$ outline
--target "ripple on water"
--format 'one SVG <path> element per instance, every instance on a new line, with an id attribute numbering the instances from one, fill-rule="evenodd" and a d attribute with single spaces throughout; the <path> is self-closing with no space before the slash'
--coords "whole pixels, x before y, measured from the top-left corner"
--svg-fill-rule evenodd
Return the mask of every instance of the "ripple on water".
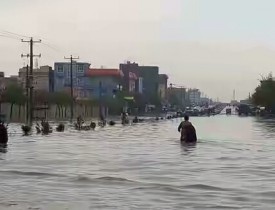
<path id="1" fill-rule="evenodd" d="M 55 204 L 61 209 L 76 209 L 82 205 L 84 209 L 184 209 L 273 209 L 275 190 L 274 184 L 275 144 L 274 140 L 275 135 L 274 120 L 218 116 L 209 118 L 195 118 L 191 119 L 197 130 L 199 140 L 197 144 L 192 146 L 180 144 L 177 129 L 180 120 L 168 120 L 157 122 L 147 122 L 131 126 L 123 126 L 119 124 L 113 127 L 97 128 L 93 131 L 76 131 L 71 127 L 67 127 L 65 133 L 54 133 L 48 136 L 34 135 L 28 137 L 20 135 L 20 124 L 9 124 L 11 132 L 10 141 L 5 153 L 0 153 L 0 182 L 1 186 L 0 203 L 0 209 L 27 209 L 34 208 L 43 209 Z"/>

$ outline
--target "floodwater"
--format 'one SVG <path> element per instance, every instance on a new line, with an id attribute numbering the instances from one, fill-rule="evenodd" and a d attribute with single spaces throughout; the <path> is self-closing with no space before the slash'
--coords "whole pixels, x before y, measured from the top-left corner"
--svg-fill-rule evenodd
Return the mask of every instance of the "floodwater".
<path id="1" fill-rule="evenodd" d="M 75 210 L 98 209 L 241 209 L 274 209 L 275 203 L 275 121 L 248 117 L 225 116 L 190 118 L 196 128 L 199 141 L 196 146 L 185 146 L 180 144 L 177 127 L 181 119 L 166 120 L 130 126 L 117 125 L 113 127 L 98 128 L 94 131 L 75 131 L 68 128 L 65 133 L 54 133 L 48 136 L 35 135 L 28 137 L 21 137 L 19 125 L 10 125 L 9 131 L 11 135 L 7 151 L 0 152 L 0 209 L 71 209 Z"/>

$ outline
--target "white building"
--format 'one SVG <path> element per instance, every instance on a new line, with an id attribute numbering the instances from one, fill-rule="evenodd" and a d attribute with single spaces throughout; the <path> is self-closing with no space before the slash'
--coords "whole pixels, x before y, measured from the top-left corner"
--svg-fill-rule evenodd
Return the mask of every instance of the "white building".
<path id="1" fill-rule="evenodd" d="M 201 91 L 200 93 L 199 89 L 189 89 L 188 92 L 189 101 L 191 105 L 199 105 L 201 102 Z"/>
<path id="2" fill-rule="evenodd" d="M 33 84 L 34 90 L 44 90 L 49 92 L 53 90 L 53 74 L 52 67 L 48 66 L 42 66 L 38 69 L 34 69 L 33 72 Z M 19 70 L 19 78 L 23 85 L 23 87 L 26 87 L 26 75 L 27 69 L 28 68 L 24 67 L 20 69 Z M 30 74 L 30 72 L 27 73 Z"/>

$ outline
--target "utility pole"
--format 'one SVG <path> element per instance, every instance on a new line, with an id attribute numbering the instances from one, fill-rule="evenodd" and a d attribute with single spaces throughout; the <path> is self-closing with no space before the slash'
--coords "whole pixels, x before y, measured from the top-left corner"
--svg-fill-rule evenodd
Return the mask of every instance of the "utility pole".
<path id="1" fill-rule="evenodd" d="M 99 112 L 100 120 L 103 121 L 104 119 L 103 120 L 104 116 L 103 118 L 102 107 L 102 81 L 100 81 L 99 84 L 99 106 L 100 104 L 99 108 Z"/>
<path id="2" fill-rule="evenodd" d="M 27 100 L 26 107 L 27 112 L 26 113 L 26 122 L 29 122 L 29 111 L 28 113 L 29 107 L 29 67 L 27 64 L 26 71 L 26 80 L 25 82 L 26 86 L 25 84 L 26 92 L 26 96 Z"/>
<path id="3" fill-rule="evenodd" d="M 22 53 L 21 57 L 30 57 L 30 68 L 28 81 L 29 95 L 29 110 L 26 112 L 30 114 L 29 119 L 29 124 L 32 125 L 33 115 L 33 81 L 33 58 L 36 57 L 41 57 L 41 54 L 37 55 L 34 55 L 33 52 L 33 47 L 34 43 L 41 43 L 41 40 L 37 40 L 35 41 L 31 36 L 30 40 L 23 40 L 23 39 L 20 41 L 30 43 L 30 54 L 24 55 Z"/>
<path id="4" fill-rule="evenodd" d="M 75 57 L 75 59 L 72 55 L 68 58 L 64 57 L 64 59 L 69 59 L 70 61 L 70 87 L 71 101 L 71 105 L 70 110 L 71 108 L 70 112 L 71 110 L 71 122 L 72 122 L 74 115 L 73 111 L 74 107 L 73 94 L 73 60 L 78 59 L 79 59 L 79 57 Z"/>

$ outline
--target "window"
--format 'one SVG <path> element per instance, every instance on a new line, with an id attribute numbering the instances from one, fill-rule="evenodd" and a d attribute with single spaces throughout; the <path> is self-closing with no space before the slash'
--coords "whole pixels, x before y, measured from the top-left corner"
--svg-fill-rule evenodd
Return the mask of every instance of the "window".
<path id="1" fill-rule="evenodd" d="M 135 90 L 135 81 L 134 80 L 130 80 L 129 83 L 129 90 L 130 92 L 134 92 Z"/>
<path id="2" fill-rule="evenodd" d="M 57 66 L 57 70 L 59 73 L 63 73 L 64 72 L 63 67 L 63 65 L 59 65 Z"/>
<path id="3" fill-rule="evenodd" d="M 83 73 L 84 71 L 83 65 L 78 65 L 78 73 Z"/>

